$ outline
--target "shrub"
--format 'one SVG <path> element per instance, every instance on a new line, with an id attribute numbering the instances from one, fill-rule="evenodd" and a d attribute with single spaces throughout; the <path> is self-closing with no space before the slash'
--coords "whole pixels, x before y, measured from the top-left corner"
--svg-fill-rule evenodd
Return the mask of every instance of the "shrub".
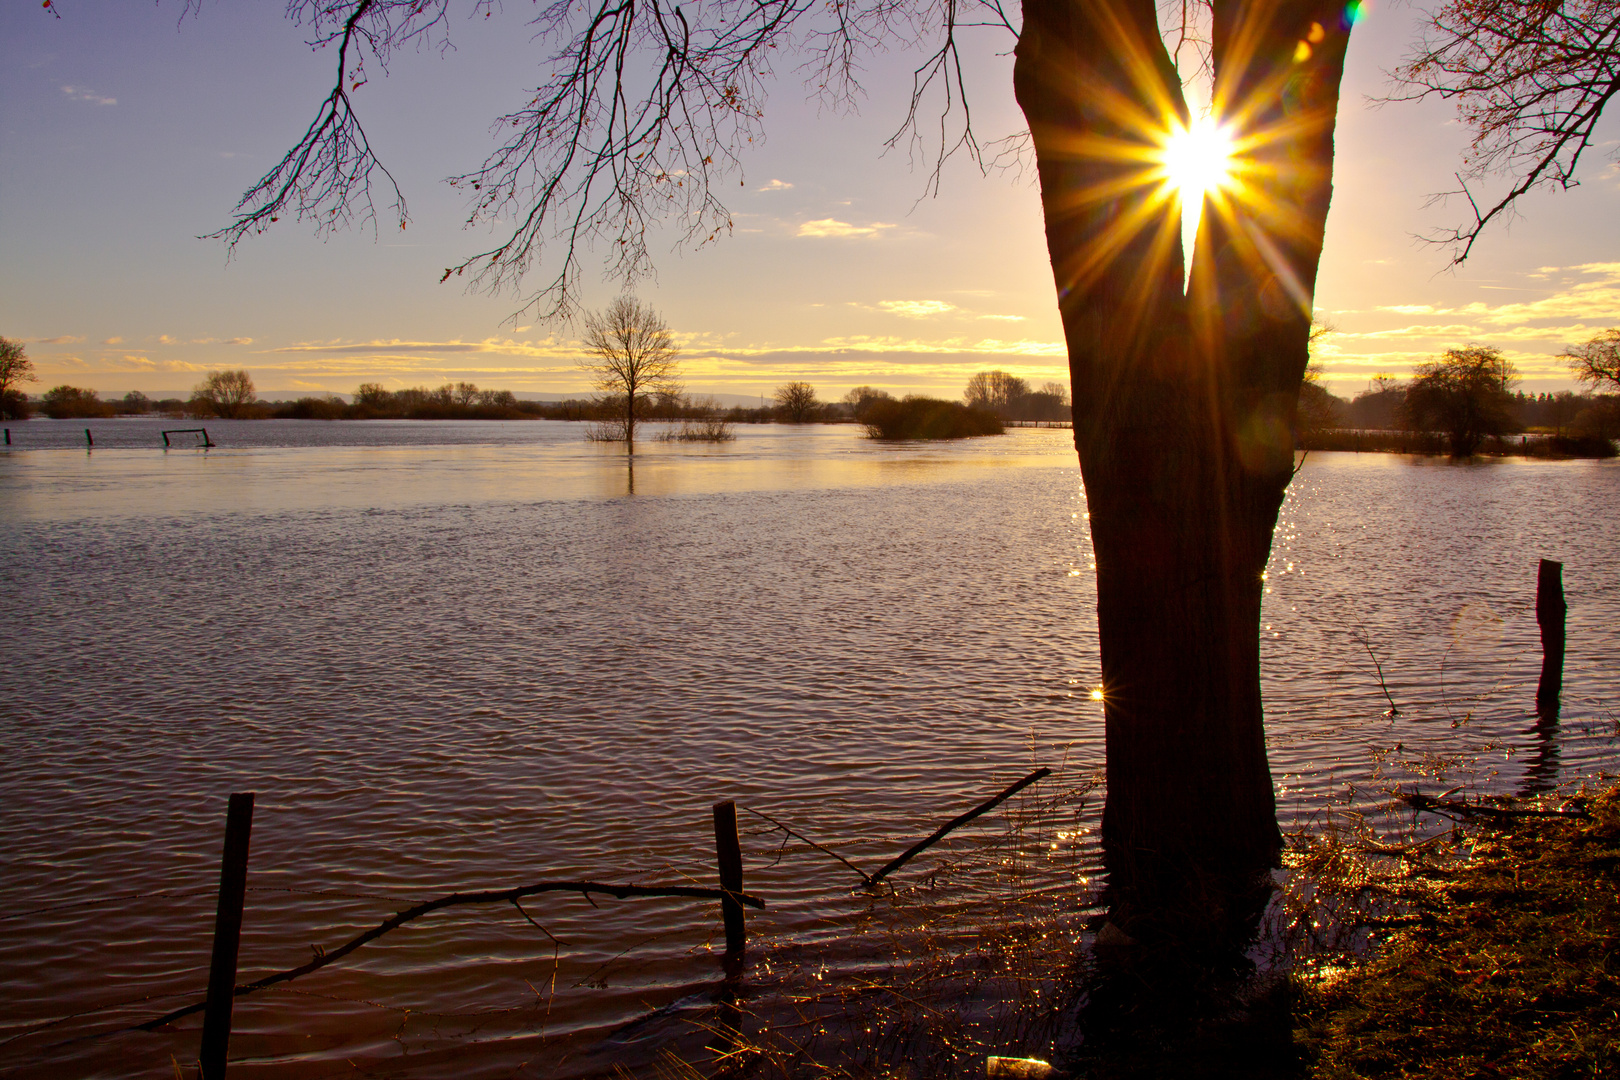
<path id="1" fill-rule="evenodd" d="M 340 398 L 307 396 L 290 403 L 282 403 L 275 407 L 272 415 L 277 418 L 327 420 L 343 419 L 349 416 L 350 408 Z"/>
<path id="2" fill-rule="evenodd" d="M 870 438 L 882 440 L 938 440 L 1002 434 L 1005 430 L 1000 420 L 990 411 L 943 400 L 920 397 L 908 397 L 899 401 L 876 401 L 867 409 L 863 421 Z"/>
<path id="3" fill-rule="evenodd" d="M 8 389 L 0 393 L 0 419 L 15 420 L 27 420 L 33 411 L 27 395 L 20 391 Z"/>
<path id="4" fill-rule="evenodd" d="M 103 402 L 94 390 L 85 389 L 62 385 L 47 391 L 41 399 L 41 411 L 53 419 L 80 418 L 100 418 L 114 415 L 115 409 L 111 403 Z"/>
<path id="5" fill-rule="evenodd" d="M 1560 456 L 1587 458 L 1611 458 L 1617 456 L 1616 450 L 1612 441 L 1599 435 L 1558 435 L 1549 440 L 1552 451 Z"/>

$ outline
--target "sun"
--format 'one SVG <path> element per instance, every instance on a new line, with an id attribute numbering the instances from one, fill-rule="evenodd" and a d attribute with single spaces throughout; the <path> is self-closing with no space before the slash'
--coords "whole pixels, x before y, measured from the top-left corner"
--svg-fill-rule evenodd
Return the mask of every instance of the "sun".
<path id="1" fill-rule="evenodd" d="M 1190 126 L 1172 125 L 1162 146 L 1161 159 L 1166 184 L 1178 193 L 1184 207 L 1200 207 L 1207 193 L 1227 187 L 1232 183 L 1234 144 L 1231 135 L 1207 116 L 1194 121 Z"/>

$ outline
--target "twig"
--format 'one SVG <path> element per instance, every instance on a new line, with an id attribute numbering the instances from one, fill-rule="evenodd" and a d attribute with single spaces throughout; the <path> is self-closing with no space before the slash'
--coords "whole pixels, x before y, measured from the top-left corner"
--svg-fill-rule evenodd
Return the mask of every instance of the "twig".
<path id="1" fill-rule="evenodd" d="M 915 856 L 934 844 L 952 831 L 993 809 L 1001 803 L 1026 787 L 1051 774 L 1052 769 L 1043 767 L 1038 769 L 993 797 L 942 826 L 931 835 L 905 851 L 868 878 L 865 887 L 872 888 Z"/>
<path id="2" fill-rule="evenodd" d="M 1522 818 L 1557 818 L 1579 820 L 1591 820 L 1591 814 L 1584 810 L 1555 811 L 1499 808 L 1476 804 L 1472 805 L 1462 801 L 1430 797 L 1422 794 L 1401 795 L 1401 800 L 1415 810 L 1434 813 L 1450 818 L 1455 821 L 1469 821 L 1481 815 L 1498 820 L 1508 820 Z"/>
<path id="3" fill-rule="evenodd" d="M 728 896 L 755 908 L 765 908 L 764 899 L 745 893 L 729 893 L 725 890 L 682 886 L 650 887 L 573 881 L 543 882 L 511 889 L 452 894 L 419 904 L 403 911 L 355 937 L 337 949 L 319 954 L 308 963 L 234 988 L 234 996 L 241 996 L 314 972 L 392 930 L 442 908 L 466 904 L 513 903 L 524 897 L 550 891 L 571 891 L 583 893 L 588 900 L 593 892 L 622 899 L 633 897 L 670 897 L 704 899 L 722 899 Z M 135 1026 L 132 1030 L 154 1030 L 180 1018 L 204 1010 L 207 1001 L 201 1001 Z"/>
<path id="4" fill-rule="evenodd" d="M 870 885 L 873 881 L 872 877 L 835 852 L 813 841 L 778 821 L 769 815 L 746 807 L 740 808 L 766 821 L 789 836 L 800 841 L 838 861 L 862 878 L 863 884 Z"/>
<path id="5" fill-rule="evenodd" d="M 1363 645 L 1375 667 L 1379 686 L 1390 706 L 1387 715 L 1392 718 L 1400 716 L 1400 712 L 1388 690 L 1380 663 L 1367 638 L 1364 631 L 1358 630 L 1351 635 L 1354 640 Z"/>

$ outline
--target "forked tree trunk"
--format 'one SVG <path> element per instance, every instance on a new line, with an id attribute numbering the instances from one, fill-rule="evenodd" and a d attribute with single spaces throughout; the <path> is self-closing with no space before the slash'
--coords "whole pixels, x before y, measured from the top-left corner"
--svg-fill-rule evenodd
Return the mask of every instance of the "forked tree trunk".
<path id="1" fill-rule="evenodd" d="M 1331 187 L 1332 133 L 1348 28 L 1342 6 L 1315 0 L 1215 0 L 1214 50 L 1217 112 L 1234 128 L 1241 152 L 1238 186 L 1208 200 L 1185 295 L 1179 206 L 1153 175 L 1154 133 L 1185 112 L 1179 81 L 1159 35 L 1154 0 L 1026 0 L 1014 82 L 1035 146 L 1049 247 L 1070 359 L 1076 437 L 1095 551 L 1107 752 L 1107 791 L 1102 837 L 1116 903 L 1152 907 L 1170 891 L 1253 878 L 1275 863 L 1281 846 L 1264 741 L 1259 662 L 1260 611 L 1271 536 L 1292 469 L 1297 398 L 1305 366 L 1314 285 Z"/>

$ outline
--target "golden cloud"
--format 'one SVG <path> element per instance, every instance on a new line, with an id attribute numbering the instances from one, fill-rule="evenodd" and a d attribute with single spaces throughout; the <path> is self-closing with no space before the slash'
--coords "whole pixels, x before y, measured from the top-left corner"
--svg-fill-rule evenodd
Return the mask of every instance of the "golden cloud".
<path id="1" fill-rule="evenodd" d="M 945 313 L 956 310 L 956 306 L 948 302 L 933 300 L 910 301 L 902 300 L 885 300 L 878 303 L 877 307 L 886 312 L 912 318 L 922 318 Z"/>
<path id="2" fill-rule="evenodd" d="M 858 226 L 831 218 L 800 223 L 796 235 L 800 237 L 826 238 L 867 237 L 879 235 L 881 230 L 892 229 L 895 225 L 875 222 L 868 226 Z"/>

